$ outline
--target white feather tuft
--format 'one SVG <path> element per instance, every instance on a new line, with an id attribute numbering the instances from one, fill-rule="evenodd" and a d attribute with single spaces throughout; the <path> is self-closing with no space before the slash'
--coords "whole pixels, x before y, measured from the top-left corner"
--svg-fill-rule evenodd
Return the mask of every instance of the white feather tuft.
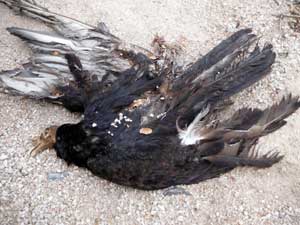
<path id="1" fill-rule="evenodd" d="M 200 131 L 203 125 L 201 122 L 201 118 L 202 119 L 208 114 L 210 109 L 208 105 L 207 107 L 200 112 L 195 118 L 191 124 L 185 129 L 181 129 L 178 125 L 178 123 L 176 124 L 177 128 L 178 134 L 179 139 L 181 139 L 181 144 L 184 145 L 191 145 L 198 144 L 202 139 L 201 133 Z"/>

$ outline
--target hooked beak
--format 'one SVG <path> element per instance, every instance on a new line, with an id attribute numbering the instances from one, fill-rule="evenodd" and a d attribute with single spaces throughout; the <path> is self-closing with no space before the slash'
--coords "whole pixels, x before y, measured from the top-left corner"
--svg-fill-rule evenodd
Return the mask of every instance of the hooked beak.
<path id="1" fill-rule="evenodd" d="M 56 141 L 56 133 L 58 126 L 53 126 L 46 128 L 41 134 L 40 136 L 33 139 L 33 143 L 34 147 L 30 152 L 30 155 L 34 157 L 44 151 L 48 149 L 52 149 Z"/>

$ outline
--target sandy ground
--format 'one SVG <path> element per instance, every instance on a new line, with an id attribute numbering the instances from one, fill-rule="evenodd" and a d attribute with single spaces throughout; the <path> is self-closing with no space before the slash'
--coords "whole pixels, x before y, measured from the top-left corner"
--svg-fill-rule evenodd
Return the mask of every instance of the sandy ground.
<path id="1" fill-rule="evenodd" d="M 32 148 L 31 139 L 49 125 L 79 120 L 79 116 L 70 113 L 60 107 L 45 103 L 0 94 L 0 224 L 127 224 L 164 224 L 300 224 L 300 156 L 299 152 L 300 140 L 300 111 L 290 117 L 288 125 L 279 131 L 263 139 L 260 143 L 261 150 L 280 150 L 285 156 L 283 161 L 269 169 L 259 170 L 248 168 L 239 168 L 219 178 L 195 185 L 181 187 L 182 192 L 166 195 L 166 191 L 145 192 L 119 186 L 93 176 L 90 172 L 73 166 L 68 166 L 61 160 L 57 159 L 53 151 L 47 151 L 35 158 L 30 158 L 27 151 Z M 278 4 L 273 0 L 254 0 L 250 1 L 228 0 L 223 1 L 213 0 L 153 0 L 149 1 L 129 0 L 84 0 L 46 1 L 38 1 L 52 10 L 95 25 L 99 21 L 104 21 L 116 35 L 129 42 L 147 47 L 156 33 L 165 36 L 168 41 L 175 41 L 184 37 L 186 41 L 186 51 L 192 58 L 206 52 L 220 40 L 239 28 L 252 27 L 263 39 L 272 42 L 278 55 L 272 74 L 255 86 L 237 97 L 235 107 L 246 105 L 265 107 L 288 92 L 300 94 L 300 78 L 299 73 L 300 63 L 299 52 L 300 48 L 299 35 L 288 28 L 287 21 L 280 22 L 273 14 L 287 13 L 286 0 L 277 0 Z M 0 69 L 11 69 L 26 61 L 30 55 L 30 50 L 18 39 L 9 35 L 5 28 L 11 26 L 17 26 L 38 29 L 46 29 L 39 22 L 15 15 L 5 6 L 0 5 Z"/>

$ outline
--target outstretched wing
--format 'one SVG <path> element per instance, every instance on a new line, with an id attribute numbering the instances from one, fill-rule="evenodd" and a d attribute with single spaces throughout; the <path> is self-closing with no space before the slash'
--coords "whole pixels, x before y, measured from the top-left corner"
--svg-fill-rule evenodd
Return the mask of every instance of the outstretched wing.
<path id="1" fill-rule="evenodd" d="M 89 71 L 90 80 L 97 82 L 104 82 L 108 85 L 116 79 L 121 71 L 128 69 L 131 65 L 131 61 L 135 59 L 135 52 L 151 53 L 144 49 L 130 44 L 127 45 L 118 38 L 110 33 L 104 24 L 100 23 L 97 27 L 83 23 L 77 20 L 51 12 L 35 3 L 35 1 L 25 0 L 0 0 L 0 3 L 3 3 L 15 11 L 33 18 L 43 21 L 56 31 L 51 33 L 18 28 L 14 27 L 8 28 L 9 32 L 27 42 L 33 51 L 33 55 L 30 60 L 30 63 L 25 64 L 22 68 L 9 71 L 2 71 L 0 74 L 0 87 L 7 92 L 11 93 L 24 95 L 36 98 L 48 98 L 54 100 L 59 101 L 58 97 L 62 94 L 58 89 L 62 89 L 66 86 L 70 86 L 74 79 L 69 70 L 68 64 L 65 58 L 65 54 L 75 54 L 80 60 L 83 68 Z"/>
<path id="2" fill-rule="evenodd" d="M 280 104 L 274 106 L 264 111 L 243 109 L 238 113 L 227 123 L 213 123 L 214 105 L 250 86 L 268 74 L 275 59 L 275 54 L 272 50 L 272 46 L 267 44 L 262 49 L 256 44 L 257 38 L 252 34 L 250 29 L 245 29 L 237 32 L 222 42 L 206 55 L 184 72 L 182 76 L 172 81 L 168 90 L 162 93 L 162 97 L 152 102 L 145 112 L 140 111 L 145 114 L 146 122 L 143 126 L 153 131 L 153 135 L 160 137 L 176 137 L 182 148 L 189 146 L 198 150 L 192 153 L 200 159 L 206 160 L 219 165 L 223 164 L 232 168 L 238 165 L 262 166 L 268 166 L 282 159 L 278 154 L 267 155 L 262 159 L 249 153 L 256 140 L 260 137 L 278 129 L 285 124 L 284 119 L 294 112 L 299 108 L 299 99 L 290 97 L 282 100 Z"/>

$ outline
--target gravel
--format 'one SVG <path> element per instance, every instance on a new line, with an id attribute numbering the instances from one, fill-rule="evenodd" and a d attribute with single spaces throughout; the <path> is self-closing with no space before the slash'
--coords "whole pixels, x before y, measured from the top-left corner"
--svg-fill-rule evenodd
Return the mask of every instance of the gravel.
<path id="1" fill-rule="evenodd" d="M 300 157 L 299 152 L 300 138 L 300 111 L 290 117 L 286 126 L 279 131 L 263 139 L 259 145 L 262 150 L 280 150 L 285 156 L 284 160 L 271 168 L 260 170 L 248 168 L 239 168 L 223 176 L 195 185 L 181 186 L 176 189 L 147 192 L 140 191 L 116 185 L 96 177 L 86 170 L 67 165 L 55 156 L 54 151 L 49 150 L 34 158 L 30 158 L 28 152 L 32 148 L 31 139 L 48 126 L 68 122 L 75 122 L 80 119 L 79 115 L 69 113 L 61 107 L 42 102 L 0 94 L 0 224 L 119 224 L 151 224 L 155 225 L 186 224 L 300 224 Z M 300 61 L 299 53 L 300 49 L 299 34 L 289 29 L 286 19 L 280 21 L 275 15 L 288 13 L 287 0 L 254 0 L 250 1 L 228 0 L 221 1 L 213 0 L 163 0 L 140 1 L 136 0 L 84 0 L 46 1 L 38 1 L 53 11 L 70 16 L 88 23 L 96 24 L 100 21 L 105 22 L 114 34 L 127 41 L 148 48 L 155 33 L 162 35 L 169 41 L 185 40 L 186 52 L 190 58 L 194 58 L 206 52 L 222 39 L 238 29 L 251 26 L 262 38 L 261 42 L 270 41 L 278 55 L 274 68 L 270 76 L 235 98 L 234 109 L 245 105 L 252 106 L 265 107 L 289 92 L 300 94 L 300 79 L 299 75 Z M 9 69 L 19 66 L 27 60 L 31 51 L 18 39 L 9 35 L 5 28 L 9 26 L 17 26 L 44 30 L 48 28 L 36 21 L 15 15 L 6 6 L 0 5 L 0 70 Z"/>

